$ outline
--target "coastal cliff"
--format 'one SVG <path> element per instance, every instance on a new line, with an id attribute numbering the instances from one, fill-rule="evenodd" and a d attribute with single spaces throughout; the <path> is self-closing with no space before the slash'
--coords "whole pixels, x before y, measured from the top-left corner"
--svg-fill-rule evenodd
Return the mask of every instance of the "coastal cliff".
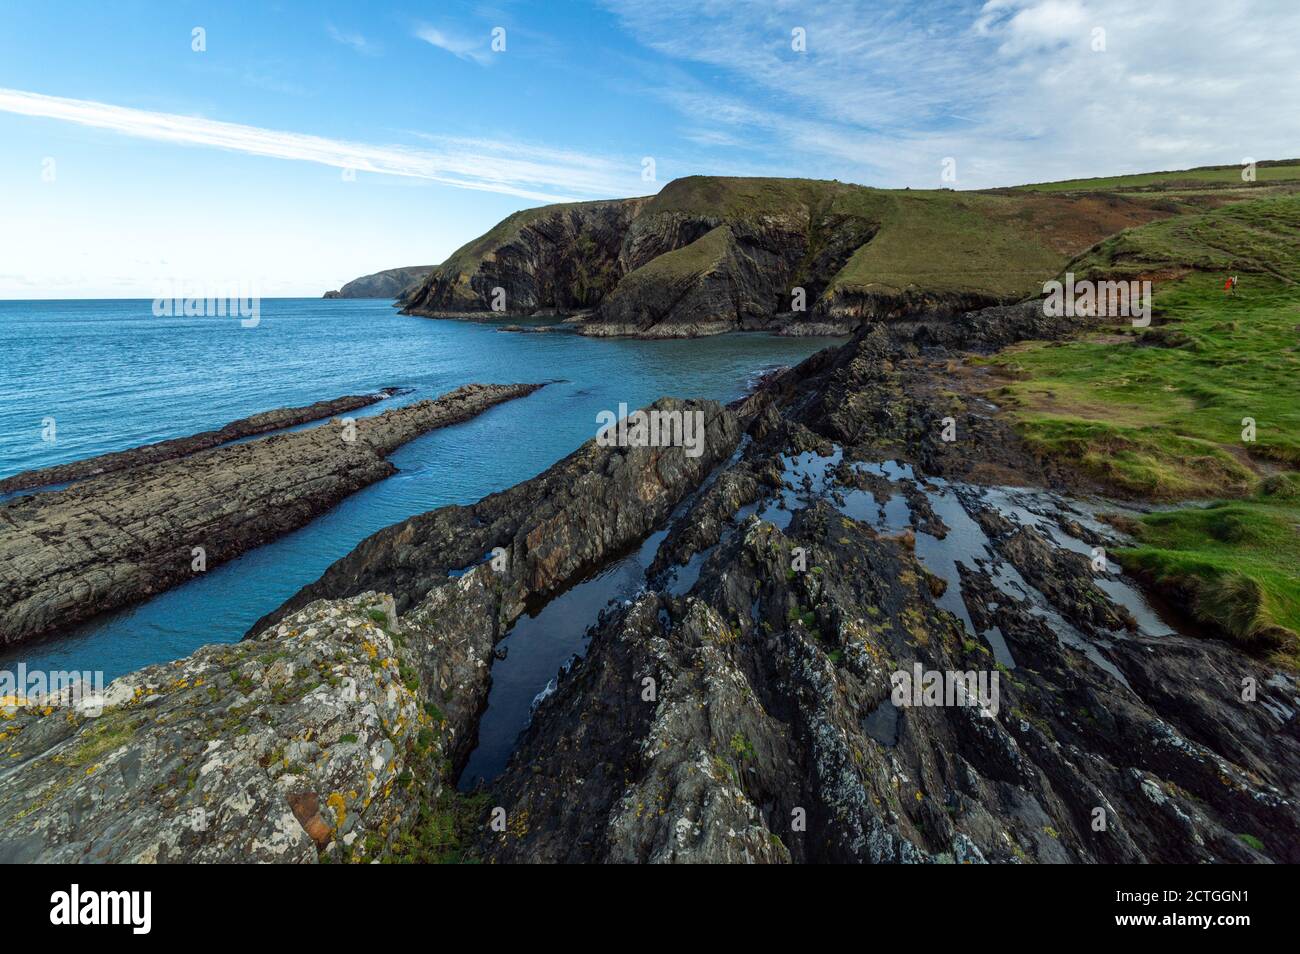
<path id="1" fill-rule="evenodd" d="M 434 317 L 562 316 L 579 333 L 592 336 L 691 337 L 741 330 L 766 330 L 786 334 L 848 334 L 860 321 L 929 313 L 939 315 L 1017 301 L 1033 293 L 1071 257 L 1114 231 L 1169 214 L 1144 197 L 1059 196 L 1035 193 L 880 190 L 832 181 L 696 176 L 672 181 L 653 197 L 547 206 L 516 213 L 458 251 L 399 299 L 406 313 Z"/>
<path id="2" fill-rule="evenodd" d="M 457 250 L 447 261 L 433 269 L 423 282 L 403 295 L 400 302 L 408 312 L 418 314 L 492 312 L 495 289 L 503 289 L 502 314 L 531 314 L 542 309 L 566 311 L 596 306 L 620 276 L 619 253 L 624 235 L 645 200 L 631 199 L 548 206 L 516 212 L 481 237 Z"/>
<path id="3" fill-rule="evenodd" d="M 696 443 L 592 440 L 537 476 L 473 503 L 418 514 L 374 534 L 253 627 L 245 639 L 121 677 L 102 692 L 0 697 L 0 861 L 200 860 L 585 862 L 1300 863 L 1300 605 L 1296 580 L 1300 450 L 1293 392 L 1300 199 L 1284 195 L 1154 222 L 1094 245 L 1066 267 L 1086 276 L 1165 276 L 1151 325 L 1049 309 L 1032 300 L 943 314 L 930 308 L 865 320 L 847 342 L 772 374 L 732 406 L 664 397 L 646 410 L 699 417 Z M 662 244 L 702 242 L 739 276 L 759 260 L 740 246 L 763 235 L 669 214 L 626 245 L 633 274 L 672 254 Z M 492 729 L 498 688 L 519 711 L 499 763 L 469 772 Z M 529 626 L 550 615 L 565 658 L 543 672 L 528 669 Z M 529 221 L 552 234 L 630 214 L 608 207 Z M 374 418 L 368 468 L 420 422 Z M 723 286 L 686 284 L 699 309 Z M 1259 433 L 1238 430 L 1244 414 L 1258 413 Z M 1229 268 L 1245 289 L 1220 286 Z M 129 470 L 87 482 L 133 480 Z"/>

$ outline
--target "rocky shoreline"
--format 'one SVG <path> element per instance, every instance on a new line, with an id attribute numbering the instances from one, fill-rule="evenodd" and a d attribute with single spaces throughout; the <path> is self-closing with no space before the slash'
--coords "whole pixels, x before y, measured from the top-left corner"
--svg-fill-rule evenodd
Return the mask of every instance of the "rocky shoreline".
<path id="1" fill-rule="evenodd" d="M 620 325 L 599 320 L 593 313 L 585 312 L 564 316 L 536 313 L 527 317 L 562 317 L 562 321 L 545 324 L 525 325 L 514 322 L 498 325 L 497 332 L 520 334 L 571 334 L 599 338 L 633 338 L 645 340 L 684 339 L 743 332 L 766 334 L 782 337 L 850 337 L 858 326 L 855 320 L 809 320 L 792 313 L 775 315 L 770 318 L 747 320 L 738 325 L 722 324 L 699 325 L 695 324 L 656 325 L 648 329 L 632 325 Z M 496 324 L 505 316 L 476 312 L 446 312 L 431 310 L 409 310 L 407 314 L 428 319 L 460 321 L 482 324 Z"/>
<path id="2" fill-rule="evenodd" d="M 646 593 L 594 621 L 589 650 L 540 704 L 506 772 L 489 786 L 488 801 L 506 807 L 517 827 L 477 829 L 478 854 L 495 861 L 1112 862 L 1295 861 L 1300 827 L 1296 681 L 1225 642 L 1186 636 L 1158 624 L 1112 566 L 1099 575 L 1084 554 L 1115 539 L 1057 497 L 1026 494 L 1027 504 L 966 482 L 989 472 L 980 441 L 941 442 L 937 394 L 903 386 L 920 355 L 876 325 L 845 348 L 816 356 L 740 407 L 753 442 L 676 523 L 661 546 Z M 997 672 L 1000 691 L 992 718 L 963 705 L 895 706 L 891 676 L 918 667 L 925 672 Z M 1003 437 L 1002 480 L 1056 483 Z M 974 409 L 956 417 L 963 429 L 995 426 Z M 1243 679 L 1265 689 L 1250 703 L 1242 700 Z"/>
<path id="3" fill-rule="evenodd" d="M 679 447 L 582 447 L 537 477 L 465 507 L 442 507 L 374 534 L 234 645 L 207 647 L 187 659 L 127 676 L 110 686 L 100 718 L 13 705 L 0 726 L 0 858 L 12 860 L 422 860 L 420 829 L 436 811 L 439 833 L 463 826 L 463 854 L 491 861 L 831 862 L 1300 862 L 1300 696 L 1293 676 L 1227 642 L 1194 634 L 1152 610 L 1134 583 L 1093 551 L 1123 542 L 1083 479 L 1030 453 L 989 404 L 949 370 L 958 350 L 992 349 L 1021 337 L 1058 337 L 1070 331 L 1035 308 L 1010 305 L 920 325 L 870 323 L 849 342 L 772 376 L 735 406 L 663 400 L 656 407 L 705 414 L 703 454 L 692 459 Z M 505 772 L 469 796 L 452 791 L 475 741 L 496 665 L 493 649 L 520 618 L 641 546 L 655 553 L 640 593 L 572 625 L 589 629 L 590 644 L 541 696 Z M 897 697 L 896 674 L 910 672 L 981 674 L 997 691 L 977 705 Z"/>
<path id="4" fill-rule="evenodd" d="M 543 385 L 467 385 L 440 397 L 359 419 L 338 418 L 317 427 L 188 453 L 185 439 L 118 455 L 114 463 L 144 459 L 151 462 L 87 477 L 65 489 L 21 497 L 0 504 L 0 581 L 0 643 L 16 643 L 160 593 L 212 567 L 301 526 L 348 495 L 396 471 L 386 456 L 399 446 L 427 431 L 464 421 L 504 401 L 526 396 Z M 283 426 L 323 406 L 303 411 L 273 412 L 244 421 Z M 196 447 L 209 446 L 216 431 L 194 437 Z M 373 399 L 341 399 L 347 407 L 373 403 Z"/>
<path id="5" fill-rule="evenodd" d="M 104 695 L 68 712 L 36 704 L 0 706 L 0 861 L 308 861 L 329 857 L 356 861 L 381 857 L 415 821 L 420 804 L 438 797 L 467 758 L 487 694 L 493 647 L 531 600 L 551 595 L 653 529 L 741 439 L 736 418 L 714 402 L 662 401 L 662 409 L 699 410 L 706 415 L 705 453 L 694 459 L 675 448 L 597 448 L 593 440 L 537 478 L 469 507 L 444 507 L 373 535 L 242 643 L 204 647 L 188 658 L 142 670 L 114 681 Z M 318 600 L 314 592 L 352 592 L 362 579 L 381 580 L 398 598 L 370 591 Z M 493 545 L 508 553 L 502 569 L 476 561 Z M 469 563 L 464 575 L 449 578 L 445 568 Z M 600 516 L 612 506 L 620 509 L 612 522 Z"/>
<path id="6" fill-rule="evenodd" d="M 69 483 L 117 471 L 157 464 L 177 459 L 235 441 L 332 417 L 372 405 L 402 392 L 397 388 L 385 388 L 373 394 L 353 395 L 317 402 L 304 407 L 275 409 L 240 419 L 213 430 L 44 468 L 19 473 L 0 481 L 0 496 L 20 491 Z"/>

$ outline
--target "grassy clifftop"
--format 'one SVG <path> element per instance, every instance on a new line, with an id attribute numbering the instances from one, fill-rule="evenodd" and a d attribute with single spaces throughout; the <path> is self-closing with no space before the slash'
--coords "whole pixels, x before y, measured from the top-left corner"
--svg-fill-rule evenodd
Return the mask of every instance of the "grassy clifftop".
<path id="1" fill-rule="evenodd" d="M 1249 185 L 1242 177 L 1243 166 L 1236 164 L 1117 176 L 1067 180 L 1026 185 L 1017 188 L 1028 191 L 1057 192 L 1084 191 L 1088 192 L 1129 190 L 1148 191 L 1180 191 L 1219 188 L 1239 189 Z M 1255 168 L 1255 184 L 1259 185 L 1300 182 L 1300 159 L 1260 161 Z"/>
<path id="2" fill-rule="evenodd" d="M 455 252 L 403 300 L 411 312 L 432 315 L 490 310 L 492 289 L 503 288 L 507 314 L 595 312 L 590 325 L 605 325 L 602 333 L 689 334 L 805 321 L 850 327 L 859 320 L 1009 302 L 1033 295 L 1071 260 L 1087 251 L 1075 270 L 1106 269 L 1115 274 L 1148 270 L 1163 262 L 1186 262 L 1197 268 L 1277 269 L 1266 235 L 1252 243 L 1252 230 L 1272 228 L 1258 208 L 1221 219 L 1204 219 L 1209 212 L 1253 199 L 1300 195 L 1300 160 L 1258 163 L 1254 182 L 1245 182 L 1237 165 L 1030 185 L 981 191 L 878 189 L 833 180 L 757 177 L 690 176 L 671 181 L 655 196 L 543 206 L 516 212 Z M 665 283 L 683 294 L 680 307 L 646 291 Z M 718 256 L 716 228 L 726 224 L 734 241 L 726 255 Z M 792 315 L 793 288 L 805 289 L 808 311 Z M 1133 237 L 1130 229 L 1164 219 L 1168 226 Z M 1206 230 L 1232 227 L 1227 243 L 1216 243 Z M 708 321 L 698 322 L 690 311 L 704 302 Z M 1236 249 L 1245 260 L 1230 258 L 1224 248 Z M 727 287 L 738 289 L 728 302 Z"/>

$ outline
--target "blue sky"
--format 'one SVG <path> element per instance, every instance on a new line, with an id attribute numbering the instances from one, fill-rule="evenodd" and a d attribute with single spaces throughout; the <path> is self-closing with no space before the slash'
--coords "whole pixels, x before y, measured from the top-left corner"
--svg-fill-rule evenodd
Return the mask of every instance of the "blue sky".
<path id="1" fill-rule="evenodd" d="M 363 273 L 394 266 L 435 263 L 515 209 L 547 201 L 647 194 L 677 176 L 698 173 L 838 178 L 883 187 L 938 187 L 943 159 L 955 158 L 959 189 L 1300 154 L 1299 81 L 1294 61 L 1300 6 L 1291 0 L 1003 0 L 960 2 L 715 3 L 708 0 L 580 3 L 101 3 L 0 2 L 0 297 L 152 297 L 161 282 L 242 282 L 267 295 L 317 295 Z M 505 50 L 490 46 L 496 29 L 504 30 Z M 646 157 L 654 158 L 654 180 L 642 178 Z M 194 50 L 194 29 L 202 27 L 205 50 Z"/>

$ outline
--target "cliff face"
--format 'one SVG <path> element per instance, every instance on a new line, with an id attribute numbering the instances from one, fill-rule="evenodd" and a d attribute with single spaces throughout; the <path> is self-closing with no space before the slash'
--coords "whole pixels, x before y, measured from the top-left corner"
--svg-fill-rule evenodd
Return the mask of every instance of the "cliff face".
<path id="1" fill-rule="evenodd" d="M 323 297 L 329 299 L 374 298 L 397 298 L 408 288 L 422 281 L 433 268 L 429 266 L 410 266 L 385 270 L 355 279 L 347 283 L 337 290 L 326 292 Z"/>
<path id="2" fill-rule="evenodd" d="M 519 315 L 549 309 L 565 312 L 596 306 L 623 274 L 618 260 L 624 235 L 644 200 L 634 199 L 554 206 L 515 214 L 482 238 L 462 248 L 402 299 L 407 312 L 420 314 L 486 312 Z"/>
<path id="3" fill-rule="evenodd" d="M 1071 256 L 1117 228 L 1161 214 L 1138 200 L 1103 205 L 1094 199 L 1021 193 L 892 192 L 826 181 L 691 177 L 670 182 L 656 197 L 552 206 L 517 213 L 458 251 L 401 300 L 407 313 L 430 316 L 565 314 L 579 333 L 598 336 L 689 337 L 736 330 L 765 329 L 785 333 L 847 333 L 861 321 L 924 312 L 940 315 L 1018 300 L 1039 289 Z M 1068 235 L 1057 227 L 1068 218 Z"/>

